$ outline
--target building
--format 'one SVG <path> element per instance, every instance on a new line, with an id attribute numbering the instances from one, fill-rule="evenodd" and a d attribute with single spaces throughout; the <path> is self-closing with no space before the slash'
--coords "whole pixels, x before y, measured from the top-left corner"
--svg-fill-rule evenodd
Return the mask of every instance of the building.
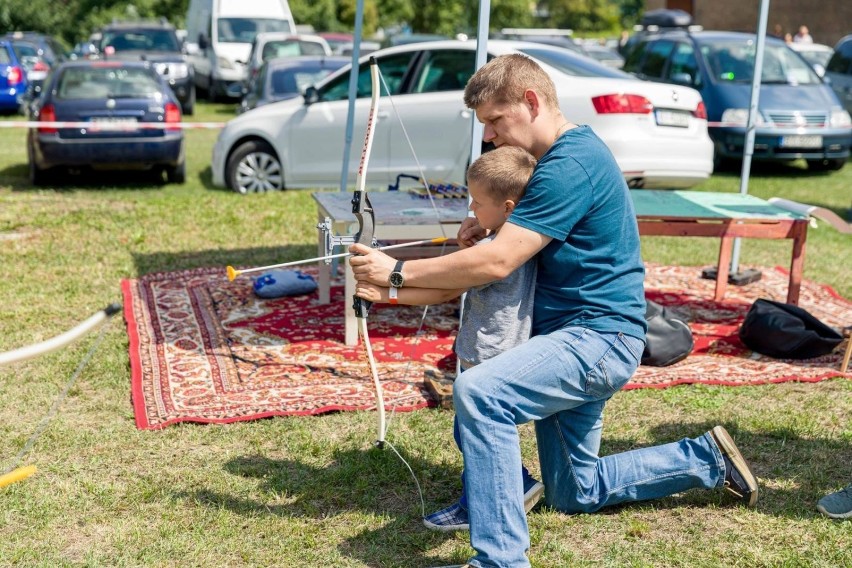
<path id="1" fill-rule="evenodd" d="M 801 25 L 807 25 L 814 42 L 833 46 L 842 37 L 852 32 L 852 0 L 770 0 L 767 33 L 772 34 L 776 24 L 781 26 L 784 31 L 795 35 Z M 726 30 L 756 33 L 761 0 L 753 0 L 746 2 L 739 0 L 645 0 L 645 11 L 663 8 L 680 9 L 692 14 L 696 24 L 703 26 L 706 30 Z"/>

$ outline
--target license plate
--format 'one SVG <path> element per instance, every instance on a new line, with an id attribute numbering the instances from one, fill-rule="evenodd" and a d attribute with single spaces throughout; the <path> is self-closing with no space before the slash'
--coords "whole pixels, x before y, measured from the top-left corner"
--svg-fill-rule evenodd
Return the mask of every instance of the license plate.
<path id="1" fill-rule="evenodd" d="M 823 140 L 822 136 L 816 135 L 811 136 L 805 135 L 795 135 L 791 136 L 783 136 L 780 143 L 781 147 L 790 148 L 821 148 L 823 145 Z"/>
<path id="2" fill-rule="evenodd" d="M 688 127 L 689 125 L 690 115 L 686 113 L 673 111 L 661 110 L 655 110 L 656 123 L 661 126 L 678 127 Z"/>
<path id="3" fill-rule="evenodd" d="M 137 124 L 137 118 L 119 117 L 92 117 L 91 122 L 95 124 L 99 130 L 118 130 L 132 128 Z"/>

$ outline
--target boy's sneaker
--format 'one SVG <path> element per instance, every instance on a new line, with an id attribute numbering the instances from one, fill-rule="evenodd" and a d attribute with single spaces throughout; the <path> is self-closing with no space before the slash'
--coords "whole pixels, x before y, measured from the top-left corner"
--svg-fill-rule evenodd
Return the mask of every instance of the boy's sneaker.
<path id="1" fill-rule="evenodd" d="M 424 517 L 423 522 L 426 527 L 432 530 L 445 532 L 469 530 L 469 520 L 468 511 L 458 503 L 457 503 Z M 543 484 L 531 477 L 524 478 L 524 506 L 525 512 L 528 512 L 535 506 L 542 496 L 545 488 Z"/>
<path id="2" fill-rule="evenodd" d="M 447 532 L 465 530 L 469 530 L 469 520 L 468 511 L 458 503 L 452 505 L 429 515 L 423 518 L 423 522 L 426 527 L 432 530 Z"/>
<path id="3" fill-rule="evenodd" d="M 724 487 L 727 492 L 741 500 L 745 505 L 752 507 L 756 504 L 758 497 L 758 491 L 757 478 L 752 472 L 747 462 L 737 448 L 732 438 L 723 426 L 716 426 L 709 432 L 722 453 L 725 469 Z"/>
<path id="4" fill-rule="evenodd" d="M 845 488 L 826 496 L 818 501 L 817 508 L 820 513 L 833 519 L 847 519 L 852 518 L 852 483 Z"/>
<path id="5" fill-rule="evenodd" d="M 525 512 L 529 513 L 542 497 L 545 487 L 541 482 L 531 477 L 525 477 L 524 482 L 524 506 Z"/>

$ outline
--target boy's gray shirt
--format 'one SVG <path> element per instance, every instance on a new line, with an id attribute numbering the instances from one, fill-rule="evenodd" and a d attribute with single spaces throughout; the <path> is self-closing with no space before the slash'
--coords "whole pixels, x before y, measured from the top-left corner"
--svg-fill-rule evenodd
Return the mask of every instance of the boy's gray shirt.
<path id="1" fill-rule="evenodd" d="M 527 341 L 531 333 L 537 258 L 533 257 L 509 275 L 503 279 L 469 289 L 465 297 L 461 323 L 454 347 L 457 356 L 463 368 L 471 367 Z M 490 237 L 477 244 L 486 243 L 494 237 Z"/>

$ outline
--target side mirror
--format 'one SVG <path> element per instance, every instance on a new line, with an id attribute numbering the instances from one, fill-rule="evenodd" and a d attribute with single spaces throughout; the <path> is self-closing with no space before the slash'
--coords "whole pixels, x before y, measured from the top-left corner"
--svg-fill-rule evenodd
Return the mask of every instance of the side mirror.
<path id="1" fill-rule="evenodd" d="M 310 105 L 316 103 L 320 101 L 319 91 L 313 85 L 306 88 L 304 95 L 305 104 Z"/>
<path id="2" fill-rule="evenodd" d="M 199 49 L 203 51 L 207 49 L 209 45 L 209 43 L 208 39 L 204 33 L 200 33 L 198 37 L 198 41 L 197 44 Z"/>
<path id="3" fill-rule="evenodd" d="M 818 63 L 813 65 L 813 67 L 815 71 L 819 77 L 824 78 L 826 70 L 824 66 Z"/>
<path id="4" fill-rule="evenodd" d="M 190 55 L 197 55 L 200 51 L 200 46 L 196 43 L 186 43 L 183 50 L 185 54 Z"/>

